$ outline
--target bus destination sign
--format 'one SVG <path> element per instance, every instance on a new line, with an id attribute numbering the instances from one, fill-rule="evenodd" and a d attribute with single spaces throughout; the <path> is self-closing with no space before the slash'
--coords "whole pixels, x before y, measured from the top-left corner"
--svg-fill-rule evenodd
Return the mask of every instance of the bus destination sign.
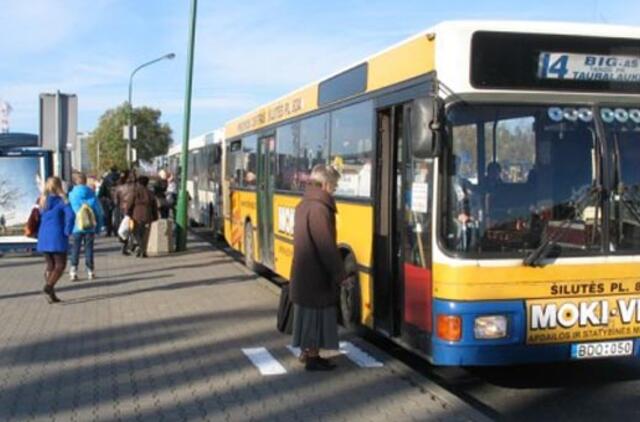
<path id="1" fill-rule="evenodd" d="M 543 52 L 539 54 L 538 67 L 538 79 L 553 79 L 583 81 L 594 81 L 640 83 L 640 57 L 634 56 L 601 55 L 589 54 L 580 54 L 556 52 Z"/>

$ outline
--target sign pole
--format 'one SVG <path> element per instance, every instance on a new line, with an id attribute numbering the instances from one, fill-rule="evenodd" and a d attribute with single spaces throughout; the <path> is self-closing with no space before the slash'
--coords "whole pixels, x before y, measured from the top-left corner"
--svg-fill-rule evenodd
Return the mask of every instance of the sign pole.
<path id="1" fill-rule="evenodd" d="M 177 238 L 176 251 L 182 251 L 186 250 L 187 227 L 188 223 L 187 212 L 188 201 L 186 188 L 189 144 L 190 130 L 191 97 L 192 93 L 193 58 L 194 54 L 196 24 L 197 4 L 197 0 L 192 0 L 191 5 L 191 11 L 188 54 L 187 61 L 187 75 L 186 79 L 183 133 L 181 157 L 180 161 L 181 163 L 180 187 L 178 199 L 176 223 L 177 225 Z"/>

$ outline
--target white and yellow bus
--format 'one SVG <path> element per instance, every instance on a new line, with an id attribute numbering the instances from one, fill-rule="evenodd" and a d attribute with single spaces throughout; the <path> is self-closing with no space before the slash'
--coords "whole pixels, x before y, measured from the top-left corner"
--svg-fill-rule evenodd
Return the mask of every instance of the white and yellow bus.
<path id="1" fill-rule="evenodd" d="M 189 140 L 189 151 L 187 167 L 187 191 L 189 195 L 188 214 L 190 224 L 211 228 L 214 234 L 221 234 L 223 230 L 223 224 L 221 195 L 222 165 L 222 148 L 224 137 L 224 128 L 219 128 L 194 137 Z M 155 164 L 157 170 L 164 169 L 170 172 L 176 177 L 180 177 L 181 144 L 171 146 L 166 156 L 160 157 Z"/>
<path id="2" fill-rule="evenodd" d="M 223 191 L 225 236 L 231 246 L 244 253 L 248 265 L 262 264 L 287 279 L 290 274 L 294 210 L 300 199 L 311 168 L 318 163 L 333 163 L 343 174 L 337 191 L 338 239 L 347 268 L 360 276 L 354 287 L 341 292 L 340 312 L 345 325 L 364 325 L 404 344 L 438 365 L 495 365 L 616 356 L 638 356 L 640 345 L 640 119 L 640 28 L 566 23 L 561 22 L 445 22 L 368 58 L 336 74 L 306 86 L 229 122 L 225 127 L 225 180 Z"/>

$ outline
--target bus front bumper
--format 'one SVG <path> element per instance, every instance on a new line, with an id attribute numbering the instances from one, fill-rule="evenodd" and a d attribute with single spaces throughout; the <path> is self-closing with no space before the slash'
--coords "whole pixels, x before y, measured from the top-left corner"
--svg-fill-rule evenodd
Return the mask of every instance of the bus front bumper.
<path id="1" fill-rule="evenodd" d="M 565 361 L 572 360 L 572 343 L 532 344 L 527 344 L 527 319 L 524 300 L 511 301 L 460 302 L 434 299 L 433 317 L 434 325 L 434 331 L 431 343 L 431 349 L 428 353 L 431 362 L 436 365 L 469 366 L 509 365 Z M 477 339 L 474 330 L 476 317 L 503 315 L 507 318 L 507 332 L 505 337 L 497 339 Z M 458 341 L 444 341 L 437 335 L 437 319 L 439 315 L 455 315 L 461 318 L 461 335 Z M 633 349 L 631 357 L 640 357 L 640 342 L 633 338 L 626 338 L 633 341 Z M 599 340 L 591 340 L 588 342 L 612 341 L 604 338 Z"/>

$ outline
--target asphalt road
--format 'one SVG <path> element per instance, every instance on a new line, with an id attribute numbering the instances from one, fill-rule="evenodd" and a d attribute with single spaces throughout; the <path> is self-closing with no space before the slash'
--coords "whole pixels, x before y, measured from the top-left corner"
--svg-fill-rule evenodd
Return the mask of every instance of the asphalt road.
<path id="1" fill-rule="evenodd" d="M 404 349 L 374 335 L 368 335 L 367 339 L 429 378 L 435 381 L 493 419 L 511 421 L 640 421 L 640 360 L 623 358 L 503 367 L 435 367 Z"/>

